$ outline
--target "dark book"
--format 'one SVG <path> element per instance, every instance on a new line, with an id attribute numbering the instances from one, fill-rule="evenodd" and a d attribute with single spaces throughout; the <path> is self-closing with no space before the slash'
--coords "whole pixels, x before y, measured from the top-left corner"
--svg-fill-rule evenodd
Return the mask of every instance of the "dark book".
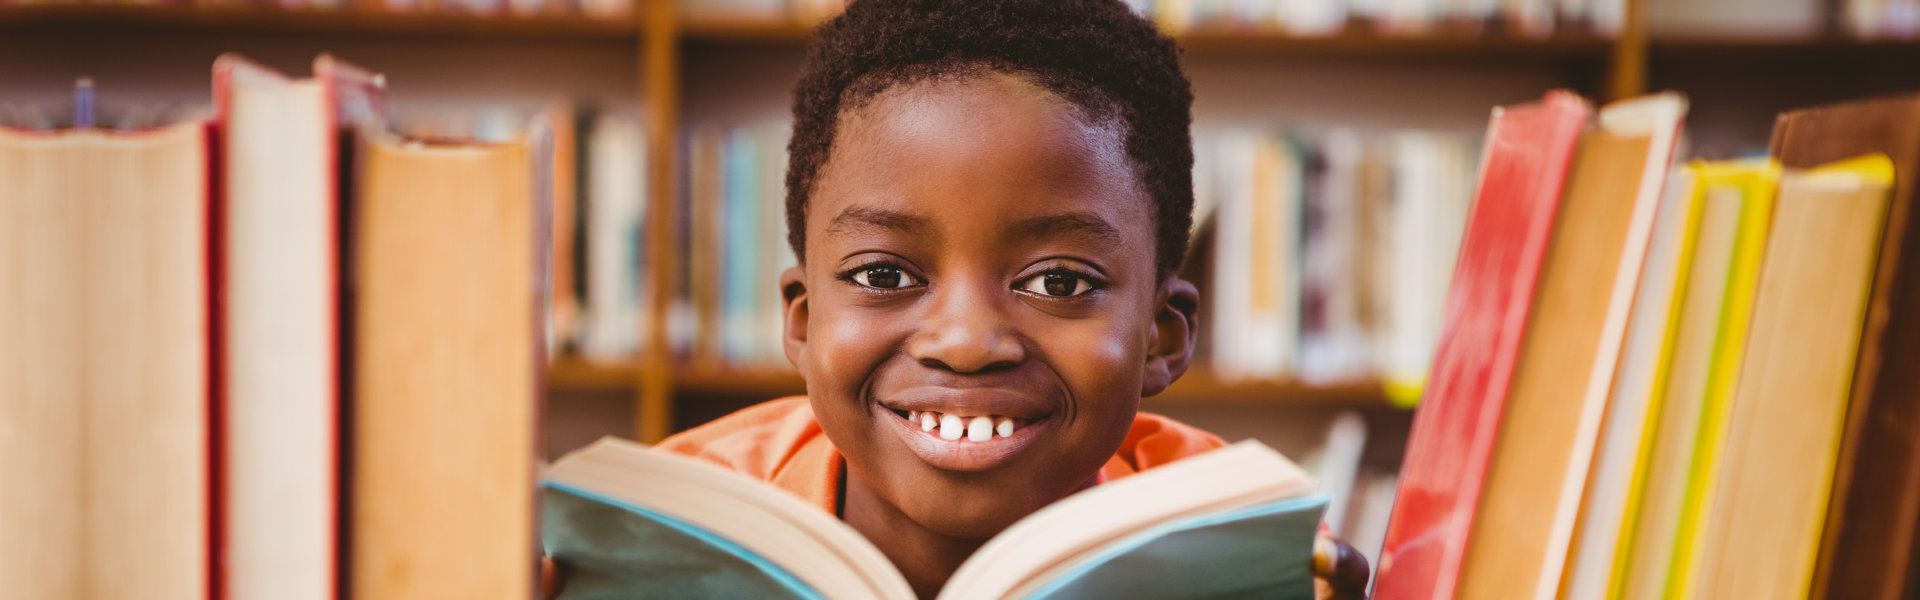
<path id="1" fill-rule="evenodd" d="M 1875 152 L 1891 157 L 1896 173 L 1859 351 L 1819 559 L 1810 598 L 1856 600 L 1897 597 L 1913 584 L 1911 568 L 1917 521 L 1920 517 L 1920 428 L 1920 368 L 1920 312 L 1912 309 L 1920 304 L 1920 236 L 1913 235 L 1915 180 L 1920 177 L 1920 93 L 1803 109 L 1781 115 L 1773 133 L 1772 152 L 1786 168 L 1806 168 Z"/>

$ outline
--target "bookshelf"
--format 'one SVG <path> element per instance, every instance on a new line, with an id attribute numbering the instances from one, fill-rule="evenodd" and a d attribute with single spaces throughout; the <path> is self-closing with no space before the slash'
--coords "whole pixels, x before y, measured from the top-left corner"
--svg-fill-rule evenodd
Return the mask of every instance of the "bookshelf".
<path id="1" fill-rule="evenodd" d="M 32 4 L 0 7 L 0 31 L 26 45 L 74 32 L 93 34 L 138 30 L 142 37 L 243 38 L 286 33 L 326 39 L 377 38 L 388 44 L 587 43 L 625 47 L 634 70 L 613 78 L 637 82 L 631 96 L 640 106 L 651 148 L 675 148 L 691 79 L 714 74 L 688 72 L 704 53 L 762 54 L 783 65 L 796 62 L 811 25 L 790 19 L 688 19 L 676 0 L 637 0 L 632 16 L 614 19 L 555 14 L 539 15 L 404 13 L 365 9 L 291 10 L 260 7 L 200 7 L 188 5 Z M 1190 64 L 1276 61 L 1386 64 L 1415 69 L 1437 61 L 1459 69 L 1497 68 L 1516 63 L 1541 63 L 1562 83 L 1600 99 L 1622 98 L 1655 87 L 1673 87 L 1693 63 L 1734 63 L 1745 69 L 1782 61 L 1802 72 L 1824 60 L 1882 62 L 1920 57 L 1920 44 L 1905 42 L 1861 42 L 1830 36 L 1806 41 L 1653 39 L 1644 21 L 1646 0 L 1629 0 L 1627 24 L 1618 36 L 1605 37 L 1573 31 L 1544 38 L 1444 29 L 1417 35 L 1394 35 L 1357 27 L 1334 35 L 1305 37 L 1260 28 L 1198 29 L 1179 34 Z M 654 301 L 639 358 L 615 363 L 590 363 L 571 357 L 557 358 L 547 376 L 548 386 L 557 392 L 596 391 L 631 395 L 634 436 L 644 441 L 656 441 L 670 432 L 676 398 L 688 395 L 783 395 L 803 391 L 798 377 L 786 371 L 726 371 L 684 368 L 667 352 L 665 302 Z M 1323 387 L 1290 382 L 1225 382 L 1198 368 L 1159 400 L 1383 407 L 1380 385 L 1369 380 Z M 672 202 L 651 202 L 649 287 L 662 294 L 677 276 L 668 228 Z M 671 152 L 650 152 L 646 168 L 650 198 L 675 198 L 683 159 Z"/>
<path id="2" fill-rule="evenodd" d="M 255 6 L 198 7 L 179 5 L 89 4 L 29 4 L 0 8 L 0 29 L 34 31 L 122 28 L 190 33 L 260 32 L 286 32 L 425 37 L 633 39 L 643 28 L 634 18 L 617 19 L 554 15 L 498 16 L 463 14 L 440 14 L 355 10 L 297 10 Z"/>

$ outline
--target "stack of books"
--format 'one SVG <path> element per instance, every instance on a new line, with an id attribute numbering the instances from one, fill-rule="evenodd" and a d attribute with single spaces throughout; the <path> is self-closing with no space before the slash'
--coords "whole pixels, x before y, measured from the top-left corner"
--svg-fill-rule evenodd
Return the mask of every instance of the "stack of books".
<path id="1" fill-rule="evenodd" d="M 72 129 L 0 134 L 0 328 L 9 340 L 0 354 L 0 468 L 28 482 L 0 492 L 2 573 L 18 596 L 39 598 L 334 598 L 524 598 L 533 587 L 534 479 L 540 386 L 550 140 L 538 125 L 513 140 L 491 143 L 407 140 L 383 130 L 385 78 L 322 55 L 311 79 L 293 80 L 232 55 L 213 64 L 213 115 L 143 131 L 92 130 L 83 112 Z"/>
<path id="2" fill-rule="evenodd" d="M 1538 103 L 1495 109 L 1476 198 L 1447 305 L 1445 330 L 1408 446 L 1375 590 L 1383 597 L 1457 598 L 1894 598 L 1907 588 L 1920 492 L 1920 442 L 1910 427 L 1920 401 L 1920 284 L 1920 235 L 1913 234 L 1913 183 L 1920 174 L 1920 95 L 1879 98 L 1791 112 L 1779 118 L 1769 159 L 1673 165 L 1688 105 L 1677 93 L 1630 99 L 1594 111 L 1572 93 L 1554 92 Z"/>

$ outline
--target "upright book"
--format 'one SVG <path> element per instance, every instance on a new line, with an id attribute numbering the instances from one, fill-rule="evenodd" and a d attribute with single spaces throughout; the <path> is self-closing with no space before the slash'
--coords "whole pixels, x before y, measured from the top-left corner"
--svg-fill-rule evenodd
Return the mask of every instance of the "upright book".
<path id="1" fill-rule="evenodd" d="M 1489 128 L 1480 184 L 1447 303 L 1449 313 L 1420 410 L 1415 419 L 1375 584 L 1375 594 L 1388 598 L 1449 598 L 1455 595 L 1482 486 L 1508 392 L 1573 152 L 1592 109 L 1572 93 L 1555 91 L 1537 103 L 1495 109 Z"/>
<path id="2" fill-rule="evenodd" d="M 1682 598 L 1745 600 L 1807 598 L 1852 384 L 1857 351 L 1894 172 L 1885 155 L 1874 155 L 1806 171 L 1790 170 L 1783 177 L 1758 282 L 1743 364 L 1739 372 L 1713 485 L 1702 516 L 1704 529 L 1690 587 L 1680 590 Z"/>
<path id="3" fill-rule="evenodd" d="M 198 600 L 209 594 L 209 273 L 207 128 L 200 120 L 148 131 L 114 132 L 86 129 L 51 132 L 0 131 L 0 268 L 0 406 L 0 469 L 15 481 L 0 488 L 0 576 L 7 581 L 7 595 L 30 598 Z"/>
<path id="4" fill-rule="evenodd" d="M 376 136 L 361 143 L 358 191 L 350 210 L 351 402 L 350 596 L 365 600 L 440 598 L 521 600 L 534 594 L 534 485 L 540 373 L 545 360 L 536 258 L 547 231 L 535 200 L 534 154 L 525 140 L 502 143 L 421 143 Z"/>
<path id="5" fill-rule="evenodd" d="M 1581 509 L 1596 444 L 1609 403 L 1658 208 L 1686 105 L 1676 93 L 1615 102 L 1601 110 L 1596 125 L 1584 135 L 1569 179 L 1542 273 L 1482 491 L 1459 590 L 1464 598 L 1556 598 Z"/>
<path id="6" fill-rule="evenodd" d="M 755 598 L 914 599 L 907 581 L 870 542 L 835 517 L 780 489 L 696 459 L 651 450 L 625 441 L 606 439 L 556 461 L 547 472 L 542 505 L 544 544 L 569 573 L 564 598 Z M 987 542 L 960 566 L 938 595 L 943 599 L 1166 597 L 1260 597 L 1303 600 L 1314 597 L 1311 548 L 1327 501 L 1298 467 L 1259 443 L 1248 441 L 1108 483 L 1061 500 L 1021 520 Z"/>
<path id="7" fill-rule="evenodd" d="M 215 325 L 219 337 L 215 404 L 220 413 L 216 462 L 220 473 L 217 494 L 219 593 L 230 598 L 331 598 L 337 581 L 340 430 L 339 308 L 341 125 L 368 112 L 342 107 L 340 95 L 380 94 L 380 77 L 324 55 L 314 61 L 315 78 L 295 81 L 232 54 L 217 57 L 213 68 L 218 209 Z"/>
<path id="8" fill-rule="evenodd" d="M 1773 152 L 1787 167 L 1806 168 L 1869 153 L 1886 154 L 1896 173 L 1860 346 L 1830 507 L 1811 597 L 1827 600 L 1888 599 L 1920 593 L 1913 541 L 1920 537 L 1920 434 L 1911 424 L 1920 422 L 1920 371 L 1911 366 L 1920 363 L 1920 312 L 1911 307 L 1920 306 L 1920 234 L 1914 231 L 1920 216 L 1915 207 L 1916 180 L 1920 180 L 1920 94 L 1908 94 L 1799 110 L 1782 115 L 1774 129 Z"/>
<path id="9" fill-rule="evenodd" d="M 1714 316 L 1714 342 L 1699 399 L 1698 426 L 1693 430 L 1691 448 L 1684 449 L 1686 470 L 1672 538 L 1644 538 L 1643 545 L 1671 557 L 1668 564 L 1649 576 L 1662 583 L 1664 598 L 1687 598 L 1695 586 L 1700 563 L 1711 557 L 1705 556 L 1706 524 L 1716 491 L 1739 376 L 1745 363 L 1753 311 L 1759 292 L 1759 274 L 1769 238 L 1781 168 L 1769 159 L 1702 164 L 1696 183 L 1711 200 L 1718 196 L 1738 207 L 1733 240 L 1727 255 L 1719 309 Z"/>

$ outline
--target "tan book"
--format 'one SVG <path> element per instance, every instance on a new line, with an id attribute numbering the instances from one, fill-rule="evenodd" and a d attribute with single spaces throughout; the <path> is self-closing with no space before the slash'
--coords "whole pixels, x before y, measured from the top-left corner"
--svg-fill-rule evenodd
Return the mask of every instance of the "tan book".
<path id="1" fill-rule="evenodd" d="M 0 387 L 0 467 L 19 483 L 0 487 L 0 570 L 9 597 L 99 599 L 199 599 L 208 594 L 208 201 L 205 123 L 190 122 L 145 133 L 111 133 L 89 130 L 39 134 L 0 131 L 0 270 Z"/>
<path id="2" fill-rule="evenodd" d="M 1598 126 L 1583 135 L 1569 178 L 1534 300 L 1534 305 L 1473 525 L 1457 598 L 1554 598 L 1558 591 L 1594 450 L 1618 362 L 1685 101 L 1675 94 L 1665 94 L 1615 103 L 1601 110 Z"/>
<path id="3" fill-rule="evenodd" d="M 364 600 L 449 598 L 523 600 L 534 593 L 534 465 L 538 407 L 537 373 L 542 357 L 535 275 L 536 239 L 531 158 L 525 143 L 433 145 L 377 138 L 364 145 L 361 182 L 352 215 L 351 437 L 351 597 Z"/>
<path id="4" fill-rule="evenodd" d="M 1746 358 L 1739 375 L 1706 522 L 1702 552 L 1689 597 L 1738 599 L 1805 598 L 1809 593 L 1837 459 L 1858 348 L 1893 179 L 1893 164 L 1882 154 L 1802 172 L 1788 171 L 1782 178 L 1748 334 Z"/>

